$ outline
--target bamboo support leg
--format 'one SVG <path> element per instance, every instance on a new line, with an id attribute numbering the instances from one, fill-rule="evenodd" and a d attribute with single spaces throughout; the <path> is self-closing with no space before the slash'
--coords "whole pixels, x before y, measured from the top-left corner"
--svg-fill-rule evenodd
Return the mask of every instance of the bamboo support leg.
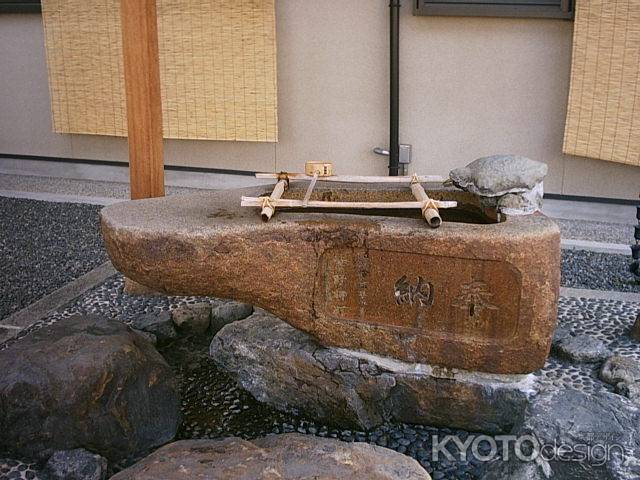
<path id="1" fill-rule="evenodd" d="M 311 197 L 312 193 L 314 189 L 319 176 L 317 172 L 313 177 L 308 188 L 302 203 L 302 207 L 306 208 Z"/>
<path id="2" fill-rule="evenodd" d="M 417 179 L 411 181 L 411 189 L 414 196 L 418 201 L 422 203 L 422 213 L 429 226 L 432 228 L 439 228 L 442 222 L 436 203 L 428 197 L 424 189 Z"/>
<path id="3" fill-rule="evenodd" d="M 276 184 L 272 193 L 269 197 L 262 197 L 262 207 L 261 216 L 263 221 L 266 222 L 271 219 L 275 212 L 275 206 L 273 202 L 281 198 L 285 191 L 288 183 L 286 179 L 281 179 Z"/>

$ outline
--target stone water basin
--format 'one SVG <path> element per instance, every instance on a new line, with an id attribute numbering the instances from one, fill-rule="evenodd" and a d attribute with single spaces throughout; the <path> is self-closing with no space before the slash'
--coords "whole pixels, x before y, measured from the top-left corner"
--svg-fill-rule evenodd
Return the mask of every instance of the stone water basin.
<path id="1" fill-rule="evenodd" d="M 269 195 L 269 187 L 250 188 L 118 203 L 101 210 L 102 232 L 114 266 L 129 278 L 165 294 L 214 296 L 244 301 L 266 309 L 297 328 L 313 335 L 323 345 L 359 350 L 414 363 L 425 363 L 442 367 L 492 373 L 529 373 L 544 366 L 556 321 L 560 274 L 560 235 L 558 227 L 544 215 L 504 216 L 498 221 L 482 209 L 478 196 L 455 190 L 427 190 L 431 198 L 459 201 L 457 209 L 441 210 L 444 222 L 439 229 L 429 229 L 419 211 L 279 211 L 267 224 L 262 221 L 257 208 L 240 208 L 240 196 Z M 311 199 L 342 201 L 413 201 L 408 186 L 318 184 Z M 303 198 L 307 183 L 292 183 L 284 198 Z"/>

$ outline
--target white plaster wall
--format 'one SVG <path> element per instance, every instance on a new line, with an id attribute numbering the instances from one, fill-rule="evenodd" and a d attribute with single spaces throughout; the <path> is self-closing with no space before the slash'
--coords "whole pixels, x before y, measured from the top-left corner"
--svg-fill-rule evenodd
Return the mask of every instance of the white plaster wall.
<path id="1" fill-rule="evenodd" d="M 517 153 L 549 163 L 550 173 L 545 185 L 548 192 L 633 199 L 640 193 L 640 168 L 562 155 L 561 151 L 570 68 L 572 22 L 553 20 L 442 17 L 413 17 L 408 5 L 402 13 L 401 60 L 401 142 L 414 145 L 414 172 L 441 174 L 489 153 Z M 371 153 L 371 148 L 388 144 L 388 1 L 277 0 L 280 140 L 278 144 L 267 144 L 166 140 L 165 160 L 166 164 L 250 170 L 301 170 L 306 160 L 333 160 L 339 173 L 385 174 L 387 160 Z M 0 14 L 0 153 L 126 161 L 127 150 L 125 139 L 80 135 L 52 134 L 41 18 L 35 14 Z"/>

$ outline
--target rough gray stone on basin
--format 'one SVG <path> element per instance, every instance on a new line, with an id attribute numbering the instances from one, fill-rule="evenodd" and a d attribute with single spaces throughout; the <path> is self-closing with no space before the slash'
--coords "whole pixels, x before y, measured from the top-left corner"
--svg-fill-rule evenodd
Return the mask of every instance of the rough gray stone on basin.
<path id="1" fill-rule="evenodd" d="M 516 155 L 495 155 L 479 158 L 465 167 L 450 171 L 450 177 L 454 184 L 460 188 L 482 196 L 492 197 L 501 196 L 511 193 L 521 193 L 533 190 L 536 186 L 542 182 L 547 173 L 548 169 L 546 164 Z"/>
<path id="2" fill-rule="evenodd" d="M 544 193 L 543 184 L 539 183 L 532 190 L 521 193 L 509 193 L 499 198 L 497 202 L 497 207 L 501 213 L 509 215 L 529 215 L 542 210 Z"/>
<path id="3" fill-rule="evenodd" d="M 442 426 L 495 433 L 508 431 L 524 410 L 534 391 L 533 375 L 504 375 L 475 373 L 436 367 L 424 364 L 411 364 L 361 352 L 321 346 L 311 336 L 292 327 L 268 313 L 261 311 L 246 319 L 225 326 L 212 341 L 210 349 L 212 359 L 258 400 L 284 411 L 300 412 L 319 420 L 338 424 L 371 428 L 389 421 Z"/>

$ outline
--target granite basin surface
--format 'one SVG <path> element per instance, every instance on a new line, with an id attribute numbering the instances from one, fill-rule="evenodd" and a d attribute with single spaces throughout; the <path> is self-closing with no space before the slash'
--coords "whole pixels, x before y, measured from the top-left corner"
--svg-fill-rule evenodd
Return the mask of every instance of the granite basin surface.
<path id="1" fill-rule="evenodd" d="M 240 208 L 240 197 L 268 195 L 269 187 L 241 189 L 118 203 L 101 211 L 102 230 L 109 255 L 117 270 L 139 283 L 169 295 L 200 295 L 234 299 L 262 307 L 299 329 L 315 336 L 322 345 L 361 350 L 410 362 L 427 363 L 444 367 L 491 373 L 529 373 L 544 366 L 556 321 L 560 274 L 560 233 L 555 223 L 543 215 L 503 216 L 500 222 L 485 214 L 476 197 L 461 191 L 428 191 L 432 198 L 457 200 L 460 208 L 442 211 L 443 225 L 431 230 L 417 212 L 277 211 L 271 222 L 262 222 L 257 208 Z M 344 187 L 339 185 L 317 186 L 312 199 L 359 201 L 411 201 L 408 187 Z M 287 198 L 302 198 L 306 185 L 292 183 Z"/>

